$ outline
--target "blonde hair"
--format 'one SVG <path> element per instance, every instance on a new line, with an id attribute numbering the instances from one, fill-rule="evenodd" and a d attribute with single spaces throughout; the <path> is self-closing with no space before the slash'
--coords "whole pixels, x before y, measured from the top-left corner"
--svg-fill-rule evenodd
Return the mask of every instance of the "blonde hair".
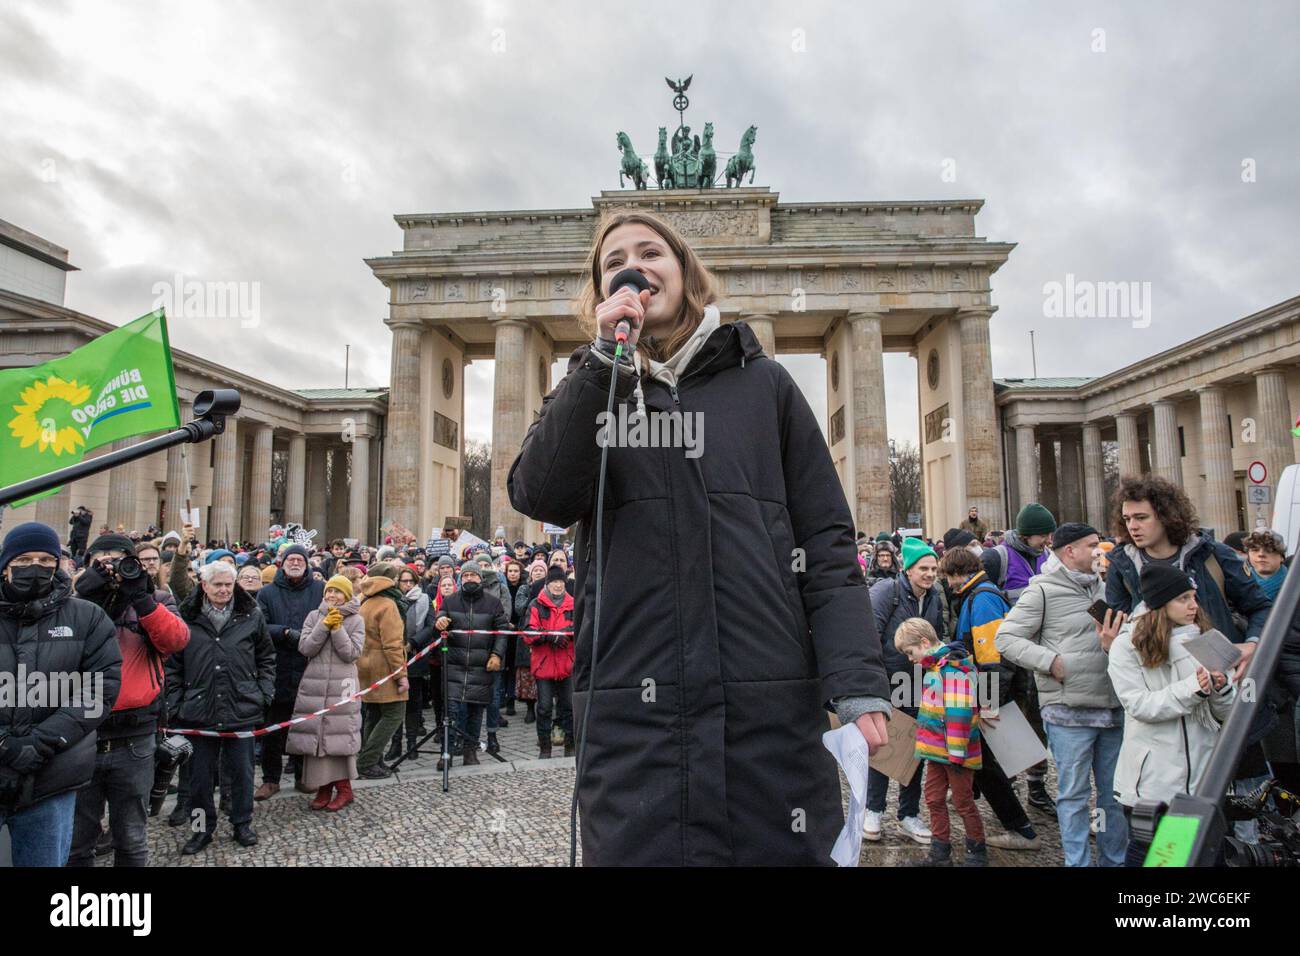
<path id="1" fill-rule="evenodd" d="M 896 649 L 903 653 L 908 647 L 927 647 L 939 645 L 938 637 L 932 625 L 927 620 L 917 617 L 905 619 L 898 627 L 894 636 L 894 642 Z"/>
<path id="2" fill-rule="evenodd" d="M 597 331 L 595 308 L 604 298 L 602 287 L 603 272 L 600 263 L 600 251 L 608 235 L 616 228 L 630 224 L 644 225 L 658 234 L 674 253 L 682 270 L 683 278 L 683 303 L 665 340 L 653 341 L 647 338 L 638 341 L 637 350 L 653 359 L 663 361 L 675 353 L 693 333 L 702 319 L 705 306 L 717 301 L 717 284 L 712 274 L 678 232 L 664 220 L 643 212 L 625 212 L 611 215 L 597 231 L 587 260 L 585 280 L 576 304 L 579 322 L 585 334 L 595 338 Z"/>

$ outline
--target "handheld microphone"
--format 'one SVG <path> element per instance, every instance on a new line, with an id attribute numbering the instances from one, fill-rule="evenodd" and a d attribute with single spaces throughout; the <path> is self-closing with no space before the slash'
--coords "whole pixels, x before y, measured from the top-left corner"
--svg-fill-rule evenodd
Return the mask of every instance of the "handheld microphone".
<path id="1" fill-rule="evenodd" d="M 625 286 L 631 286 L 635 288 L 638 294 L 650 288 L 649 282 L 643 274 L 636 269 L 628 268 L 622 270 L 615 275 L 611 282 L 609 294 L 610 298 Z M 615 337 L 618 344 L 622 345 L 626 343 L 630 333 L 630 324 L 625 317 L 616 324 Z"/>

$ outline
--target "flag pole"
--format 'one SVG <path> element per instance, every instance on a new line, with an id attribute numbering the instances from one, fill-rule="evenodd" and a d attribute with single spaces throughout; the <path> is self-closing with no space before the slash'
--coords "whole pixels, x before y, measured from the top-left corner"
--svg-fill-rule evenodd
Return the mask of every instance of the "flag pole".
<path id="1" fill-rule="evenodd" d="M 233 389 L 204 390 L 196 396 L 194 404 L 196 419 L 175 430 L 129 447 L 15 484 L 0 488 L 0 508 L 75 481 L 145 457 L 156 452 L 179 444 L 206 441 L 225 431 L 225 418 L 236 413 L 242 400 L 238 391 Z"/>

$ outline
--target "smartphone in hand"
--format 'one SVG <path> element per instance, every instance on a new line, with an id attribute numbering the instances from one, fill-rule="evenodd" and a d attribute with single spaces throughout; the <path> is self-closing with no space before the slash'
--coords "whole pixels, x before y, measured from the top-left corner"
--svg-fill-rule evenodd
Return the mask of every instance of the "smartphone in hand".
<path id="1" fill-rule="evenodd" d="M 1106 615 L 1110 608 L 1103 599 L 1099 599 L 1092 604 L 1087 612 L 1096 620 L 1098 624 L 1104 627 Z"/>

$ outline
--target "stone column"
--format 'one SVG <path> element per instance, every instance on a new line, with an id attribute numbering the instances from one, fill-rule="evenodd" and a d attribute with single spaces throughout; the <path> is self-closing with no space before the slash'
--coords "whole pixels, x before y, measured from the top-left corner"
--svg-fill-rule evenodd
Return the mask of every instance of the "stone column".
<path id="1" fill-rule="evenodd" d="M 137 494 L 137 478 L 136 461 L 112 468 L 109 472 L 109 481 L 106 523 L 113 532 L 117 532 L 120 525 L 124 532 L 129 533 L 135 529 Z M 114 441 L 111 445 L 111 451 L 119 451 L 137 443 L 135 438 L 125 438 Z"/>
<path id="2" fill-rule="evenodd" d="M 1057 477 L 1055 439 L 1043 439 L 1038 442 L 1040 493 L 1039 502 L 1051 512 L 1060 521 L 1060 504 Z"/>
<path id="3" fill-rule="evenodd" d="M 1214 529 L 1216 539 L 1221 540 L 1227 534 L 1238 529 L 1233 463 L 1225 394 L 1221 387 L 1213 386 L 1197 390 L 1199 399 L 1201 427 L 1202 465 L 1205 475 L 1205 489 L 1199 515 L 1202 525 Z"/>
<path id="4" fill-rule="evenodd" d="M 231 541 L 238 537 L 241 517 L 239 499 L 239 487 L 237 470 L 240 463 L 239 421 L 233 418 L 227 418 L 225 431 L 212 440 L 216 443 L 212 482 L 211 526 L 203 537 Z"/>
<path id="5" fill-rule="evenodd" d="M 52 528 L 63 543 L 67 544 L 72 530 L 69 521 L 71 513 L 71 484 L 65 484 L 56 493 L 36 502 L 35 520 Z M 94 539 L 97 528 L 93 523 L 88 533 L 87 544 Z"/>
<path id="6" fill-rule="evenodd" d="M 1105 533 L 1106 517 L 1106 504 L 1104 498 L 1104 460 L 1100 427 L 1096 424 L 1087 423 L 1083 427 L 1083 446 L 1084 492 L 1087 522 L 1100 532 Z"/>
<path id="7" fill-rule="evenodd" d="M 326 454 L 332 456 L 331 468 L 332 480 L 330 484 L 327 522 L 330 537 L 350 537 L 348 517 L 349 496 L 348 491 L 348 448 L 344 446 L 328 448 Z"/>
<path id="8" fill-rule="evenodd" d="M 775 331 L 774 326 L 775 316 L 765 313 L 741 312 L 740 319 L 748 324 L 755 334 L 764 352 L 768 357 L 775 358 L 776 352 Z"/>
<path id="9" fill-rule="evenodd" d="M 394 520 L 418 535 L 420 488 L 420 470 L 423 445 L 420 424 L 423 397 L 420 370 L 422 326 L 414 322 L 399 322 L 392 325 L 392 346 L 389 400 L 385 427 L 383 499 L 383 520 Z"/>
<path id="10" fill-rule="evenodd" d="M 1278 479 L 1285 467 L 1296 463 L 1293 439 L 1288 426 L 1293 421 L 1284 371 L 1277 368 L 1265 368 L 1256 373 L 1256 432 L 1257 442 L 1256 455 L 1265 465 L 1268 471 L 1266 484 L 1271 487 L 1275 504 Z M 1271 514 L 1273 504 L 1263 508 L 1265 515 Z"/>
<path id="11" fill-rule="evenodd" d="M 316 539 L 318 545 L 327 540 L 328 528 L 328 512 L 326 492 L 326 457 L 330 452 L 318 441 L 306 442 L 306 470 L 305 515 L 304 524 L 308 530 L 316 529 L 318 533 Z"/>
<path id="12" fill-rule="evenodd" d="M 1061 520 L 1072 521 L 1081 521 L 1084 512 L 1079 476 L 1079 450 L 1078 439 L 1074 435 L 1066 434 L 1061 439 L 1060 467 L 1061 471 L 1059 498 L 1060 502 Z"/>
<path id="13" fill-rule="evenodd" d="M 1120 478 L 1141 476 L 1141 471 L 1137 412 L 1122 412 L 1115 415 L 1118 441 L 1118 469 Z"/>
<path id="14" fill-rule="evenodd" d="M 167 449 L 166 458 L 167 462 L 166 483 L 166 530 L 180 530 L 185 517 L 182 513 L 191 494 L 193 466 L 193 450 L 205 446 L 179 445 Z M 189 402 L 180 401 L 180 419 L 182 423 L 188 421 L 191 415 Z"/>
<path id="15" fill-rule="evenodd" d="M 1183 482 L 1182 477 L 1180 451 L 1178 438 L 1176 406 L 1174 402 L 1169 400 L 1161 400 L 1153 403 L 1155 430 L 1152 441 L 1154 456 L 1154 473 L 1180 486 Z"/>
<path id="16" fill-rule="evenodd" d="M 253 540 L 262 541 L 270 524 L 272 469 L 273 431 L 270 425 L 257 423 L 253 435 L 253 451 L 249 495 L 249 526 L 250 536 Z"/>
<path id="17" fill-rule="evenodd" d="M 290 437 L 289 455 L 287 465 L 285 507 L 284 523 L 295 522 L 301 524 L 305 522 L 306 435 L 295 434 Z"/>
<path id="18" fill-rule="evenodd" d="M 351 444 L 351 479 L 349 484 L 348 537 L 358 538 L 362 543 L 377 544 L 373 530 L 368 526 L 370 451 L 370 437 L 355 435 Z"/>
<path id="19" fill-rule="evenodd" d="M 883 362 L 882 317 L 879 313 L 857 312 L 848 314 L 853 419 L 851 426 L 854 462 L 854 502 L 850 502 L 858 529 L 872 534 L 892 528 L 888 440 Z"/>
<path id="20" fill-rule="evenodd" d="M 998 421 L 994 397 L 989 326 L 991 311 L 963 311 L 958 313 L 961 348 L 961 408 L 964 443 L 966 500 L 960 503 L 960 514 L 964 516 L 969 506 L 977 506 L 982 519 L 992 528 L 1002 528 L 1006 523 L 1003 513 L 1001 458 L 998 439 Z"/>
<path id="21" fill-rule="evenodd" d="M 1029 503 L 1039 501 L 1039 485 L 1037 465 L 1035 455 L 1035 428 L 1031 425 L 1018 425 L 1016 429 L 1017 463 L 1017 486 L 1019 495 L 1017 511 Z M 1014 522 L 1014 516 L 1009 516 L 1006 527 L 1010 527 Z"/>
<path id="22" fill-rule="evenodd" d="M 504 527 L 507 540 L 526 538 L 526 519 L 511 507 L 506 486 L 509 470 L 520 449 L 527 426 L 524 365 L 527 325 L 521 321 L 503 318 L 495 323 L 495 353 L 492 449 L 492 478 L 489 520 L 485 536 L 490 538 L 497 527 Z M 483 516 L 475 515 L 475 519 L 480 521 Z"/>

